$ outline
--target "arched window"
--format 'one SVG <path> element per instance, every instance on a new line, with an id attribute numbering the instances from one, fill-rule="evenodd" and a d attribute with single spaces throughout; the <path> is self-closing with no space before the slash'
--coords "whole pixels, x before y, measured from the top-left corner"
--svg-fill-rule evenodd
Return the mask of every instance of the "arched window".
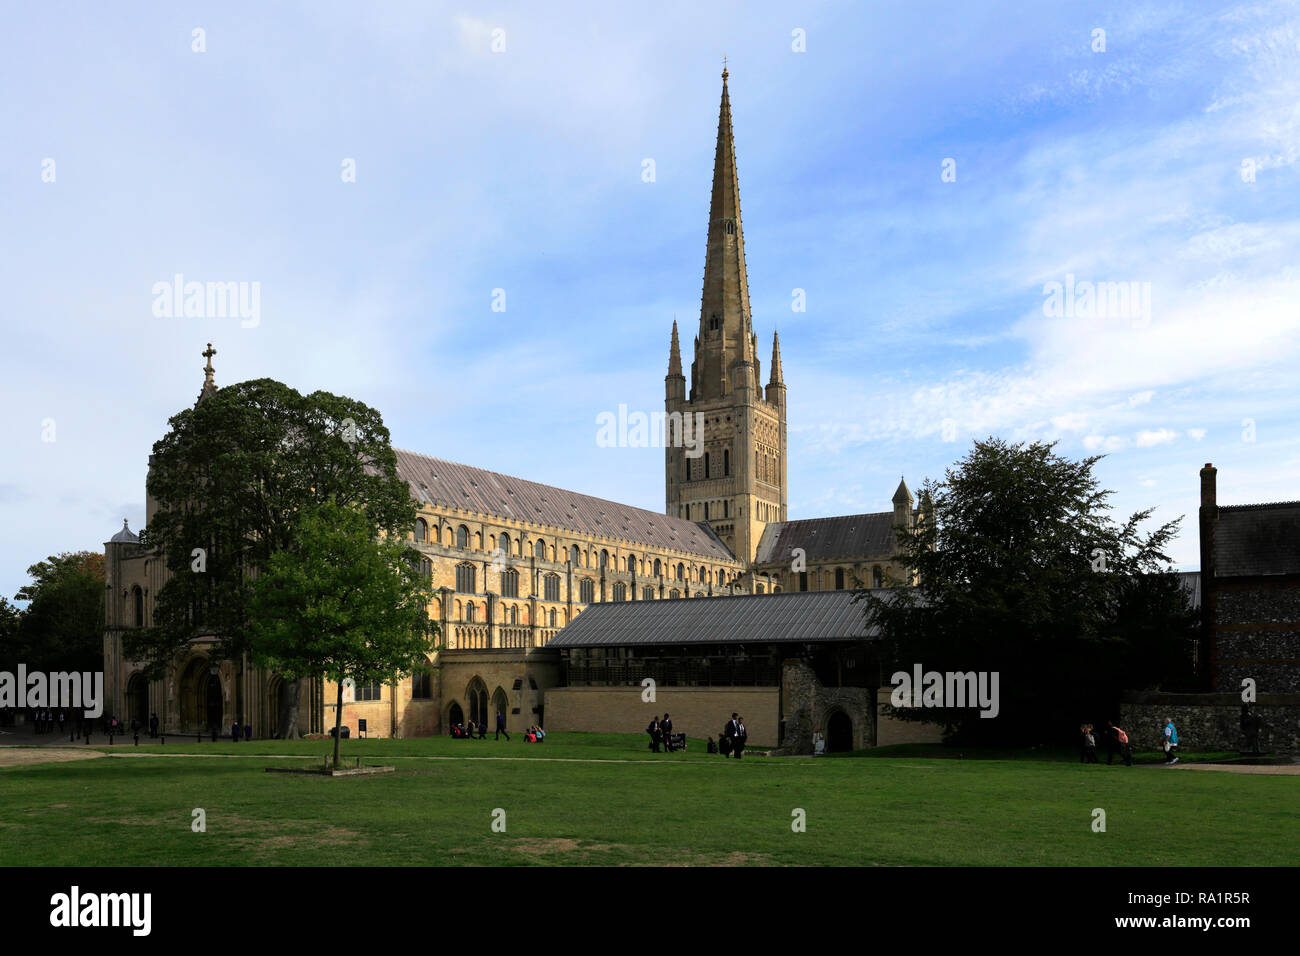
<path id="1" fill-rule="evenodd" d="M 426 521 L 422 518 L 418 518 L 415 524 L 414 535 L 414 540 L 418 543 L 425 543 L 428 539 L 428 526 Z"/>
<path id="2" fill-rule="evenodd" d="M 729 517 L 729 499 L 724 499 L 724 513 L 723 517 L 725 518 Z"/>
<path id="3" fill-rule="evenodd" d="M 646 586 L 642 588 L 642 600 L 654 600 L 654 588 L 650 586 Z"/>
<path id="4" fill-rule="evenodd" d="M 508 556 L 511 552 L 511 541 L 508 533 L 502 532 L 498 537 L 498 546 L 502 552 Z"/>
<path id="5" fill-rule="evenodd" d="M 547 554 L 546 545 L 543 539 L 538 538 L 534 543 L 534 557 L 540 560 L 545 560 Z"/>
<path id="6" fill-rule="evenodd" d="M 560 580 L 558 575 L 552 574 L 547 574 L 544 579 L 544 599 L 550 601 L 560 601 Z"/>
<path id="7" fill-rule="evenodd" d="M 476 593 L 476 570 L 474 566 L 469 564 L 457 565 L 456 572 L 456 591 L 463 593 Z"/>
<path id="8" fill-rule="evenodd" d="M 730 456 L 729 449 L 724 449 L 724 477 L 730 475 Z"/>
<path id="9" fill-rule="evenodd" d="M 594 582 L 589 579 L 582 579 L 579 586 L 580 590 L 580 602 L 589 604 L 594 602 Z"/>
<path id="10" fill-rule="evenodd" d="M 710 455 L 707 451 L 704 456 L 704 476 L 706 479 L 710 477 Z"/>
<path id="11" fill-rule="evenodd" d="M 625 584 L 619 582 L 614 585 L 613 592 L 613 600 L 617 602 L 627 601 L 627 590 Z"/>
<path id="12" fill-rule="evenodd" d="M 676 589 L 672 589 L 669 593 L 670 599 L 680 599 L 681 595 L 680 591 Z"/>
<path id="13" fill-rule="evenodd" d="M 518 622 L 518 609 L 516 605 L 511 605 L 508 610 L 508 623 L 515 626 Z"/>
<path id="14" fill-rule="evenodd" d="M 473 624 L 476 620 L 476 605 L 472 602 L 467 602 L 465 606 L 465 620 Z"/>
<path id="15" fill-rule="evenodd" d="M 575 567 L 580 566 L 581 560 L 581 552 L 577 545 L 573 545 L 570 549 L 570 563 Z"/>
<path id="16" fill-rule="evenodd" d="M 804 571 L 799 572 L 799 590 L 803 592 L 808 591 L 808 572 Z"/>
<path id="17" fill-rule="evenodd" d="M 460 549 L 468 549 L 469 545 L 469 529 L 464 525 L 460 525 L 456 530 L 456 547 Z"/>
<path id="18" fill-rule="evenodd" d="M 883 576 L 881 568 L 878 566 L 874 566 L 872 572 L 872 584 L 873 588 L 879 588 L 883 586 Z"/>
<path id="19" fill-rule="evenodd" d="M 710 507 L 708 502 L 705 502 L 703 506 L 703 514 L 704 520 L 708 521 L 710 514 Z"/>
<path id="20" fill-rule="evenodd" d="M 440 524 L 435 524 L 432 529 L 432 539 L 433 543 L 441 544 L 441 528 Z"/>
<path id="21" fill-rule="evenodd" d="M 660 559 L 654 559 L 653 570 L 654 576 L 658 577 L 662 577 L 662 568 Z"/>
<path id="22" fill-rule="evenodd" d="M 479 532 L 475 532 L 475 550 L 483 550 L 483 536 L 481 531 Z"/>
<path id="23" fill-rule="evenodd" d="M 133 588 L 134 621 L 136 627 L 144 627 L 144 605 L 142 589 L 138 585 Z"/>
<path id="24" fill-rule="evenodd" d="M 518 597 L 518 586 L 519 578 L 518 571 L 512 568 L 503 572 L 501 579 L 501 593 L 503 597 Z"/>
<path id="25" fill-rule="evenodd" d="M 675 576 L 677 581 L 685 581 L 686 579 L 684 564 L 678 563 L 676 567 L 676 572 Z"/>
<path id="26" fill-rule="evenodd" d="M 756 594 L 765 594 L 765 586 L 762 584 L 756 584 Z"/>
<path id="27" fill-rule="evenodd" d="M 609 555 L 607 550 L 602 549 L 599 558 L 599 567 L 603 570 L 607 568 L 608 564 Z"/>
<path id="28" fill-rule="evenodd" d="M 549 626 L 553 628 L 556 626 L 556 611 L 553 607 L 549 612 Z"/>
<path id="29" fill-rule="evenodd" d="M 421 573 L 424 578 L 432 578 L 433 565 L 430 559 L 425 558 L 421 560 L 420 567 Z"/>
<path id="30" fill-rule="evenodd" d="M 835 587 L 837 590 L 841 590 L 845 588 L 845 572 L 843 568 L 837 568 L 835 572 Z"/>
<path id="31" fill-rule="evenodd" d="M 412 675 L 412 691 L 411 695 L 412 699 L 432 699 L 431 677 L 429 671 L 425 670 L 416 670 Z"/>

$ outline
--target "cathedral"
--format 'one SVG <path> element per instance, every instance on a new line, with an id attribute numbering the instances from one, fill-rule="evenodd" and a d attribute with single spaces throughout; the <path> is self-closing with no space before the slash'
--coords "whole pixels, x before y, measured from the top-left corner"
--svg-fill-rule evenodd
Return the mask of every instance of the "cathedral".
<path id="1" fill-rule="evenodd" d="M 670 434 L 665 444 L 665 512 L 660 513 L 398 448 L 398 467 L 420 509 L 411 536 L 437 592 L 429 611 L 442 633 L 430 670 L 389 684 L 345 686 L 343 722 L 353 735 L 388 737 L 441 734 L 462 720 L 489 721 L 504 712 L 510 732 L 545 722 L 548 692 L 566 689 L 565 657 L 548 644 L 590 606 L 604 603 L 724 599 L 717 609 L 742 614 L 760 596 L 879 587 L 908 575 L 897 561 L 896 528 L 912 526 L 918 514 L 913 496 L 901 479 L 890 512 L 787 520 L 787 396 L 778 337 L 774 331 L 766 383 L 751 315 L 729 93 L 723 71 L 700 315 L 687 379 L 676 321 L 672 326 L 665 386 L 665 413 L 671 429 L 687 418 L 703 426 L 694 448 Z M 128 721 L 155 713 L 169 733 L 191 733 L 249 723 L 259 738 L 273 732 L 284 681 L 243 661 L 219 660 L 210 642 L 197 639 L 164 680 L 149 682 L 121 651 L 124 630 L 152 625 L 152 598 L 165 581 L 165 564 L 125 526 L 105 545 L 107 592 L 105 651 L 107 710 Z M 321 733 L 335 725 L 333 683 L 303 681 L 299 703 L 300 732 Z M 595 714 L 573 718 L 567 729 L 617 729 Z M 201 401 L 216 388 L 209 346 Z M 157 505 L 147 502 L 146 523 Z"/>

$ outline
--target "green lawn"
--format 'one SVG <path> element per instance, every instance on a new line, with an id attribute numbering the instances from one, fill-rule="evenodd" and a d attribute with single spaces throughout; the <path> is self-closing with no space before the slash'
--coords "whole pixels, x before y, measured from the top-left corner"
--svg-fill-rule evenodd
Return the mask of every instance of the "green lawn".
<path id="1" fill-rule="evenodd" d="M 1300 778 L 1115 765 L 1085 766 L 1044 754 L 1041 759 L 792 759 L 755 757 L 738 763 L 695 750 L 673 755 L 650 755 L 639 736 L 563 734 L 542 745 L 445 739 L 344 741 L 344 753 L 398 766 L 395 775 L 338 778 L 264 773 L 266 766 L 307 765 L 286 754 L 325 754 L 331 741 L 225 743 L 158 748 L 239 755 L 228 759 L 122 756 L 120 744 L 109 758 L 0 769 L 0 865 L 492 864 L 1059 865 L 1295 865 L 1300 862 Z M 191 832 L 192 809 L 206 810 L 207 833 Z M 1106 810 L 1107 833 L 1092 832 L 1093 808 Z M 806 810 L 807 831 L 791 832 L 792 810 Z M 426 759 L 437 756 L 518 756 L 528 760 Z M 492 832 L 495 808 L 506 811 L 506 832 Z"/>

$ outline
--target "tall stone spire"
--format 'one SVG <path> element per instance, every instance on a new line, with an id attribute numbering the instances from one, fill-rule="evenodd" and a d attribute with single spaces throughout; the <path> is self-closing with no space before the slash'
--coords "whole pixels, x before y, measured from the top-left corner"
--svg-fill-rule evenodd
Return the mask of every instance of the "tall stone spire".
<path id="1" fill-rule="evenodd" d="M 771 364 L 770 379 L 769 383 L 774 385 L 783 384 L 783 376 L 781 364 L 779 341 L 779 332 L 774 332 Z"/>
<path id="2" fill-rule="evenodd" d="M 214 370 L 212 364 L 212 357 L 218 352 L 213 348 L 211 343 L 207 343 L 207 349 L 201 353 L 207 360 L 204 370 L 205 375 L 204 382 L 196 403 L 216 393 L 218 389 L 214 381 Z"/>
<path id="3" fill-rule="evenodd" d="M 676 319 L 674 319 L 671 336 L 670 357 L 668 374 L 678 376 L 682 375 L 682 368 L 679 339 L 678 330 Z"/>
<path id="4" fill-rule="evenodd" d="M 706 247 L 706 258 L 703 281 L 699 341 L 692 373 L 692 398 L 705 400 L 723 396 L 731 391 L 730 370 L 737 363 L 747 363 L 756 371 L 759 364 L 755 360 L 731 110 L 727 82 L 728 72 L 724 69 Z"/>

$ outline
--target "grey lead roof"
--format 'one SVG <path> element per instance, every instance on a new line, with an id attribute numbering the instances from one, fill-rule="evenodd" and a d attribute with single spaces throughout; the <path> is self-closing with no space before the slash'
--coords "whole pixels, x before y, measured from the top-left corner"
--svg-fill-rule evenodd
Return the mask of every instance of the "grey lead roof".
<path id="1" fill-rule="evenodd" d="M 412 452 L 395 448 L 399 476 L 408 482 L 415 500 L 610 539 L 619 539 L 638 545 L 671 549 L 719 561 L 736 562 L 732 554 L 707 525 Z"/>
<path id="2" fill-rule="evenodd" d="M 764 528 L 757 551 L 756 564 L 789 563 L 794 548 L 802 548 L 808 561 L 830 558 L 887 557 L 894 552 L 894 512 L 885 512 L 799 520 L 771 523 Z"/>
<path id="3" fill-rule="evenodd" d="M 851 641 L 867 639 L 863 603 L 854 603 L 854 591 L 838 590 L 688 599 L 593 603 L 546 644 L 551 648 L 682 645 L 694 644 Z"/>
<path id="4" fill-rule="evenodd" d="M 1218 519 L 1214 527 L 1215 577 L 1278 575 L 1300 574 L 1300 502 L 1274 503 L 1218 507 Z"/>

